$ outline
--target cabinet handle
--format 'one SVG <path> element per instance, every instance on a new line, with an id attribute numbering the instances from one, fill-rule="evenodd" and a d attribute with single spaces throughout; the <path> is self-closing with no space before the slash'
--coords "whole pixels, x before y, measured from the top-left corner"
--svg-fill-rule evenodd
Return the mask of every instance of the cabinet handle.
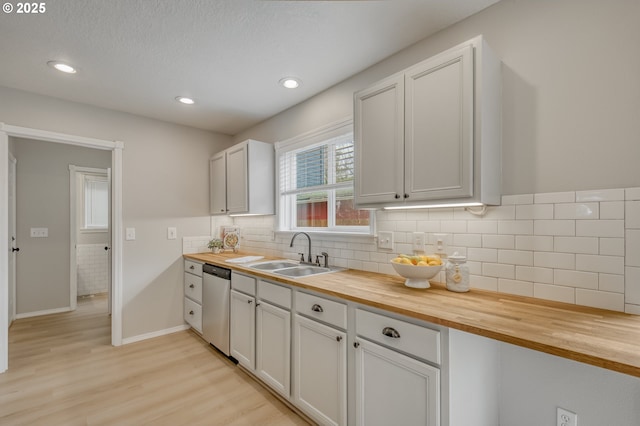
<path id="1" fill-rule="evenodd" d="M 250 304 L 252 303 L 252 300 L 249 300 L 247 301 L 249 305 Z"/>
<path id="2" fill-rule="evenodd" d="M 360 345 L 360 343 L 358 342 L 354 342 L 353 344 L 354 348 L 358 348 Z"/>
<path id="3" fill-rule="evenodd" d="M 314 304 L 311 309 L 312 311 L 321 313 L 323 312 L 323 308 L 319 305 L 318 304 Z"/>
<path id="4" fill-rule="evenodd" d="M 192 264 L 189 268 L 189 269 L 194 270 L 195 268 L 194 264 L 193 266 Z"/>
<path id="5" fill-rule="evenodd" d="M 339 342 L 341 342 L 342 338 L 342 336 L 336 336 L 336 340 Z"/>
<path id="6" fill-rule="evenodd" d="M 192 309 L 189 313 L 189 315 L 194 315 L 194 311 Z"/>
<path id="7" fill-rule="evenodd" d="M 394 198 L 395 196 L 395 199 L 399 199 L 400 197 L 400 195 L 399 194 L 395 194 Z"/>
<path id="8" fill-rule="evenodd" d="M 255 307 L 256 305 L 256 307 L 260 306 L 260 303 L 256 303 Z"/>
<path id="9" fill-rule="evenodd" d="M 191 285 L 190 283 L 189 288 L 193 289 L 195 287 L 192 283 Z"/>
<path id="10" fill-rule="evenodd" d="M 404 196 L 405 199 L 410 197 L 409 196 L 409 195 L 405 193 Z"/>
<path id="11" fill-rule="evenodd" d="M 394 338 L 400 338 L 400 335 L 394 328 L 390 327 L 386 327 L 382 330 L 382 334 L 389 337 Z"/>
<path id="12" fill-rule="evenodd" d="M 219 211 L 224 212 L 225 212 L 225 209 L 222 209 Z"/>

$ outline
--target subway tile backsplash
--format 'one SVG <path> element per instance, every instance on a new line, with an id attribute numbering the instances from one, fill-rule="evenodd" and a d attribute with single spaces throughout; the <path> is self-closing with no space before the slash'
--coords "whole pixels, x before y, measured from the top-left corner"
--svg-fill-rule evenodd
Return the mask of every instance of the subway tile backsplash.
<path id="1" fill-rule="evenodd" d="M 614 310 L 640 315 L 640 188 L 627 188 L 586 191 L 507 195 L 502 197 L 502 206 L 488 207 L 485 216 L 478 217 L 461 208 L 451 208 L 398 211 L 376 211 L 377 231 L 393 231 L 395 243 L 394 250 L 378 249 L 375 238 L 358 236 L 312 236 L 312 253 L 329 252 L 331 265 L 389 274 L 395 274 L 388 261 L 400 252 L 412 252 L 411 232 L 427 232 L 426 252 L 434 252 L 433 233 L 449 234 L 448 254 L 456 251 L 467 256 L 471 275 L 471 287 L 476 288 Z M 235 217 L 233 222 L 241 228 L 241 247 L 260 254 L 298 259 L 297 253 L 307 250 L 305 242 L 296 242 L 293 248 L 289 248 L 290 234 L 274 234 L 276 220 L 274 216 L 261 217 Z M 229 219 L 212 217 L 213 232 L 220 226 L 228 224 Z"/>

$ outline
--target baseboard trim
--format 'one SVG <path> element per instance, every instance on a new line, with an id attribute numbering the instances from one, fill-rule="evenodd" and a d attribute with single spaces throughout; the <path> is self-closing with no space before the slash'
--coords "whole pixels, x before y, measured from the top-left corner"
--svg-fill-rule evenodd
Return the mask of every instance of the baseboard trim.
<path id="1" fill-rule="evenodd" d="M 16 314 L 14 319 L 21 319 L 39 316 L 49 315 L 54 314 L 67 312 L 71 312 L 73 310 L 69 307 L 65 307 L 63 308 L 59 308 L 47 310 L 37 311 L 24 313 Z"/>
<path id="2" fill-rule="evenodd" d="M 122 344 L 124 345 L 141 341 L 165 335 L 187 330 L 191 327 L 187 324 L 174 327 L 153 332 L 143 334 L 122 339 Z"/>

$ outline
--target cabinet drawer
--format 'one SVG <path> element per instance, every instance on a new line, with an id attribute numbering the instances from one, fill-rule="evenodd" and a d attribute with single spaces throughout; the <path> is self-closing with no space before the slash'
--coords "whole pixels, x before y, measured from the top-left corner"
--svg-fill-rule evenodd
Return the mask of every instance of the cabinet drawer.
<path id="1" fill-rule="evenodd" d="M 256 292 L 256 278 L 244 275 L 232 271 L 231 284 L 231 288 L 249 295 L 255 296 Z"/>
<path id="2" fill-rule="evenodd" d="M 301 292 L 296 292 L 296 311 L 301 314 L 346 330 L 347 322 L 347 308 L 345 304 L 337 302 L 313 295 Z"/>
<path id="3" fill-rule="evenodd" d="M 291 309 L 291 289 L 286 287 L 270 283 L 262 280 L 258 280 L 258 297 L 263 300 L 265 300 L 285 308 L 287 309 Z"/>
<path id="4" fill-rule="evenodd" d="M 357 334 L 368 339 L 426 360 L 439 364 L 441 363 L 440 337 L 439 331 L 423 327 L 400 320 L 360 309 L 356 309 L 356 330 Z M 396 336 L 391 338 L 390 334 Z"/>
<path id="5" fill-rule="evenodd" d="M 196 302 L 202 304 L 202 277 L 201 277 L 185 272 L 184 275 L 184 294 L 191 299 Z"/>
<path id="6" fill-rule="evenodd" d="M 185 260 L 184 265 L 185 271 L 195 275 L 202 276 L 202 264 L 194 261 L 189 260 Z"/>
<path id="7" fill-rule="evenodd" d="M 191 325 L 195 329 L 202 334 L 202 310 L 201 305 L 186 297 L 184 299 L 184 317 L 185 321 Z"/>

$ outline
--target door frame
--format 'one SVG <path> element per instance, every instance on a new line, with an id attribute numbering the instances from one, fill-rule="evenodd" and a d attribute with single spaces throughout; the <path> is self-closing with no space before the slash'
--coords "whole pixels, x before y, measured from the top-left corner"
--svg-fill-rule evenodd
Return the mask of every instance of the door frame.
<path id="1" fill-rule="evenodd" d="M 78 207 L 77 203 L 80 195 L 77 190 L 77 179 L 79 174 L 84 175 L 92 175 L 103 176 L 107 178 L 109 195 L 109 206 L 111 203 L 111 185 L 110 181 L 111 177 L 110 168 L 105 169 L 101 168 L 86 167 L 73 165 L 69 165 L 70 177 L 70 306 L 71 310 L 75 310 L 77 306 L 78 285 L 77 280 L 77 258 L 78 220 L 80 220 L 77 214 Z M 111 303 L 112 287 L 109 273 L 108 286 L 109 308 L 108 313 L 111 314 Z M 109 216 L 107 232 L 109 232 L 111 227 L 110 213 Z M 111 243 L 107 240 L 106 246 L 110 247 Z M 110 249 L 107 256 L 111 256 Z"/>
<path id="2" fill-rule="evenodd" d="M 112 151 L 112 203 L 111 207 L 112 219 L 111 237 L 112 241 L 112 265 L 111 269 L 113 292 L 113 309 L 111 319 L 111 343 L 115 346 L 122 346 L 123 260 L 123 221 L 122 198 L 123 183 L 122 156 L 125 142 L 119 141 L 112 141 L 53 132 L 37 129 L 16 126 L 0 123 L 0 241 L 6 242 L 8 238 L 8 163 L 9 159 L 8 142 L 9 136 L 14 137 L 65 144 Z M 0 246 L 0 373 L 8 370 L 8 245 L 3 243 Z"/>
<path id="3" fill-rule="evenodd" d="M 11 208 L 11 223 L 8 222 L 8 232 L 11 228 L 14 231 L 12 236 L 9 232 L 7 235 L 7 239 L 15 237 L 16 231 L 16 214 L 17 210 L 16 195 L 16 188 L 17 160 L 9 151 L 8 158 L 10 163 L 8 172 L 12 172 L 13 176 L 12 180 L 8 181 L 8 184 L 11 185 L 11 192 L 13 195 L 13 202 L 11 206 L 7 205 L 7 209 Z M 7 271 L 11 273 L 12 280 L 8 281 L 9 291 L 9 297 L 6 299 L 11 302 L 8 314 L 8 327 L 15 320 L 16 310 L 16 252 L 13 251 L 7 254 L 13 257 L 11 269 L 7 268 Z M 15 247 L 16 241 L 12 239 L 11 246 L 12 250 Z"/>

